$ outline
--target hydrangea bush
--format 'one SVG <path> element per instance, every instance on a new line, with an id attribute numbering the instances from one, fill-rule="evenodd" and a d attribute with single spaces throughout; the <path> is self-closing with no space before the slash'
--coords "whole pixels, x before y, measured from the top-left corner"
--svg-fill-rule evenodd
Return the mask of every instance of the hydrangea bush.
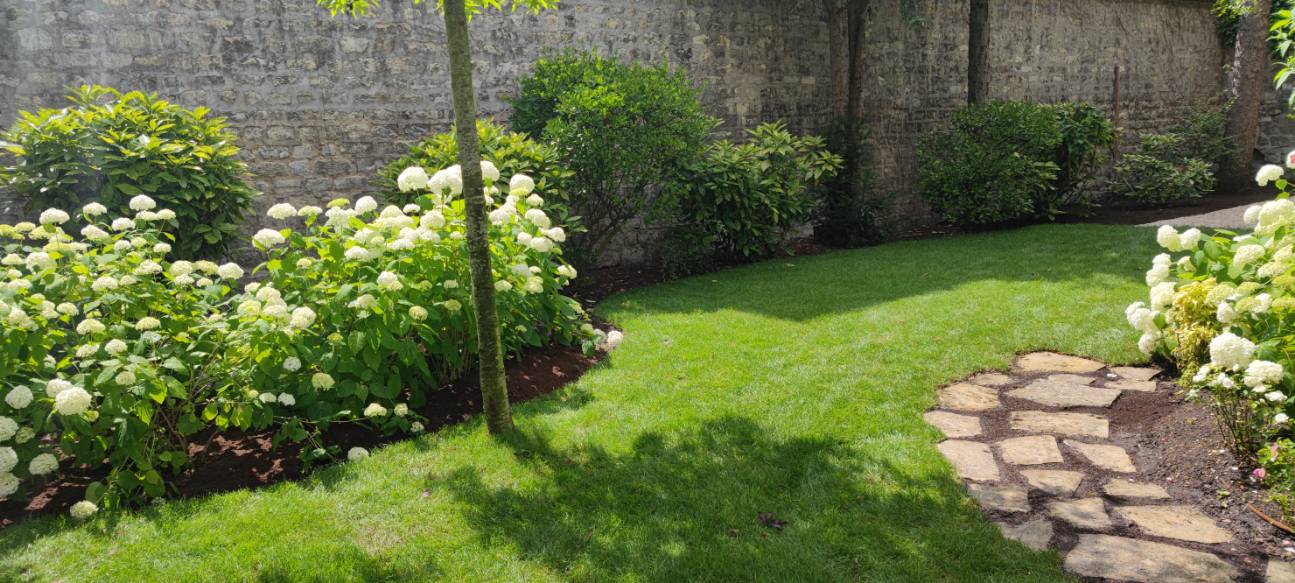
<path id="1" fill-rule="evenodd" d="M 278 428 L 276 440 L 313 440 L 331 422 L 361 422 L 385 433 L 422 431 L 416 411 L 428 393 L 473 366 L 476 350 L 469 294 L 458 282 L 468 280 L 461 176 L 456 166 L 429 176 L 422 167 L 410 167 L 398 178 L 401 189 L 419 194 L 417 203 L 382 208 L 371 198 L 333 201 L 327 208 L 274 205 L 267 214 L 292 225 L 258 232 L 252 239 L 266 260 L 253 270 L 264 276 L 244 285 L 245 269 L 233 263 L 167 261 L 171 237 L 160 229 L 170 213 L 142 194 L 129 202 L 135 216 L 109 219 L 102 204 L 87 204 L 79 237 L 62 230 L 73 218 L 57 208 L 43 212 L 38 224 L 0 225 L 0 497 L 11 498 L 67 465 L 108 466 L 107 477 L 88 488 L 87 500 L 72 507 L 74 517 L 166 494 L 167 479 L 189 465 L 188 439 L 205 430 Z M 511 352 L 555 342 L 613 349 L 622 337 L 593 329 L 579 304 L 559 292 L 577 273 L 561 259 L 565 228 L 553 222 L 528 175 L 515 175 L 505 184 L 489 162 L 483 163 L 490 203 L 491 239 L 504 343 Z M 318 443 L 304 452 L 312 458 L 336 453 Z"/>
<path id="2" fill-rule="evenodd" d="M 1144 353 L 1162 355 L 1176 363 L 1190 394 L 1211 403 L 1239 454 L 1257 453 L 1255 478 L 1270 480 L 1279 501 L 1289 510 L 1295 487 L 1295 473 L 1286 465 L 1295 460 L 1290 439 L 1291 416 L 1295 414 L 1295 378 L 1291 373 L 1295 360 L 1295 338 L 1290 325 L 1295 306 L 1295 203 L 1289 199 L 1289 185 L 1280 166 L 1268 165 L 1260 169 L 1256 178 L 1260 186 L 1275 185 L 1280 192 L 1275 200 L 1248 208 L 1243 219 L 1254 231 L 1241 234 L 1220 230 L 1209 236 L 1194 228 L 1182 232 L 1168 226 L 1159 228 L 1156 241 L 1168 251 L 1155 257 L 1145 280 L 1150 289 L 1148 301 L 1131 304 L 1125 311 L 1129 324 L 1142 333 L 1138 345 Z M 1286 159 L 1295 168 L 1295 151 Z"/>

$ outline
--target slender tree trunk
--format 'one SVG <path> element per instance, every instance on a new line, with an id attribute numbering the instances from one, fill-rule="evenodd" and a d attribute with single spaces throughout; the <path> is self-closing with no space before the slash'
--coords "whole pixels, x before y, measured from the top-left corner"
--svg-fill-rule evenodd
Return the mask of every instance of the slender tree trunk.
<path id="1" fill-rule="evenodd" d="M 848 0 L 847 14 L 848 54 L 849 71 L 847 105 L 847 116 L 852 134 L 857 136 L 859 123 L 862 117 L 864 94 L 864 66 L 863 49 L 865 34 L 865 17 L 870 0 Z"/>
<path id="2" fill-rule="evenodd" d="M 989 0 L 970 0 L 969 31 L 968 60 L 968 103 L 975 104 L 988 100 L 989 88 L 989 49 L 990 29 Z"/>
<path id="3" fill-rule="evenodd" d="M 458 146 L 458 160 L 462 168 L 463 194 L 465 201 L 467 239 L 473 302 L 479 347 L 480 382 L 488 429 L 493 435 L 511 431 L 513 427 L 504 369 L 488 235 L 488 221 L 480 162 L 471 54 L 464 0 L 447 0 L 444 5 L 447 40 L 451 65 L 451 80 Z"/>
<path id="4" fill-rule="evenodd" d="M 1233 100 L 1226 128 L 1238 147 L 1229 166 L 1222 173 L 1225 183 L 1235 186 L 1244 185 L 1249 181 L 1255 146 L 1257 141 L 1259 111 L 1264 89 L 1269 55 L 1267 42 L 1271 9 L 1271 0 L 1248 0 L 1245 13 L 1241 17 L 1238 30 L 1232 69 L 1228 79 L 1228 94 Z"/>
<path id="5" fill-rule="evenodd" d="M 831 72 L 831 106 L 833 119 L 839 120 L 845 117 L 847 109 L 847 87 L 849 55 L 845 54 L 848 40 L 846 8 L 839 0 L 823 0 L 824 6 L 827 13 L 827 18 L 829 49 L 829 65 Z"/>

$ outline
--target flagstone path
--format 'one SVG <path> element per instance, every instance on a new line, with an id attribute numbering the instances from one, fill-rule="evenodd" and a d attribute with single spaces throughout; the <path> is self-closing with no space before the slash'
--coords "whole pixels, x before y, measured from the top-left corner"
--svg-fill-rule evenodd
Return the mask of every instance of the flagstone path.
<path id="1" fill-rule="evenodd" d="M 1129 452 L 1109 441 L 1112 422 L 1106 413 L 1125 391 L 1171 390 L 1155 381 L 1159 369 L 1140 367 L 1110 367 L 1093 360 L 1047 352 L 1038 352 L 1019 356 L 1011 373 L 984 373 L 939 389 L 938 408 L 925 414 L 925 419 L 948 437 L 937 446 L 966 484 L 969 494 L 996 523 L 1004 535 L 1037 550 L 1055 548 L 1064 552 L 1064 569 L 1082 577 L 1113 581 L 1223 583 L 1254 578 L 1221 558 L 1221 546 L 1232 541 L 1232 535 L 1199 509 L 1175 500 L 1163 486 L 1143 481 Z M 1272 583 L 1295 583 L 1295 564 L 1270 559 L 1262 580 Z"/>

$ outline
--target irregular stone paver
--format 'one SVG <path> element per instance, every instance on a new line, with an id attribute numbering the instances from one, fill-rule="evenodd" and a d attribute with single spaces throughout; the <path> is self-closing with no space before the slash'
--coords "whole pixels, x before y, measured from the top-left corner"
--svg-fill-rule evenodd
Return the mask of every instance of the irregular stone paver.
<path id="1" fill-rule="evenodd" d="M 1014 379 L 1006 374 L 994 372 L 987 372 L 978 374 L 968 379 L 970 383 L 983 386 L 1002 386 L 1014 382 Z"/>
<path id="2" fill-rule="evenodd" d="M 940 390 L 939 395 L 940 408 L 964 411 L 985 411 L 999 407 L 998 392 L 992 389 L 967 383 L 957 383 Z"/>
<path id="3" fill-rule="evenodd" d="M 997 525 L 1005 538 L 1015 540 L 1034 550 L 1046 550 L 1053 534 L 1053 527 L 1050 521 L 1040 518 L 1017 525 L 1012 525 L 1000 522 Z"/>
<path id="4" fill-rule="evenodd" d="M 1286 562 L 1275 560 L 1270 560 L 1267 566 L 1265 579 L 1267 583 L 1295 583 L 1295 563 Z"/>
<path id="5" fill-rule="evenodd" d="M 949 438 L 959 438 L 975 436 L 980 434 L 982 430 L 980 417 L 963 415 L 942 411 L 931 411 L 924 414 L 924 419 L 931 425 L 939 429 Z"/>
<path id="6" fill-rule="evenodd" d="M 1136 483 L 1123 480 L 1112 480 L 1102 487 L 1103 492 L 1110 496 L 1128 499 L 1169 499 L 1170 495 L 1163 487 L 1154 484 Z"/>
<path id="7" fill-rule="evenodd" d="M 1025 387 L 1006 392 L 1008 396 L 1024 399 L 1045 405 L 1057 407 L 1109 407 L 1121 394 L 1121 390 L 1102 388 L 1095 388 L 1070 382 L 1056 381 L 1050 378 L 1036 380 Z"/>
<path id="8" fill-rule="evenodd" d="M 1084 534 L 1079 536 L 1079 542 L 1066 557 L 1064 565 L 1067 570 L 1082 576 L 1147 583 L 1229 583 L 1237 574 L 1236 569 L 1212 554 L 1187 549 L 1168 544 L 1097 534 Z"/>
<path id="9" fill-rule="evenodd" d="M 1002 440 L 996 443 L 1003 461 L 1015 465 L 1036 465 L 1052 463 L 1062 463 L 1064 460 L 1059 449 L 1055 438 L 1047 435 L 1037 435 Z"/>
<path id="10" fill-rule="evenodd" d="M 1143 392 L 1154 392 L 1157 388 L 1157 383 L 1153 381 L 1117 380 L 1108 382 L 1104 386 L 1109 389 L 1124 390 Z"/>
<path id="11" fill-rule="evenodd" d="M 1134 464 L 1124 449 L 1118 446 L 1112 445 L 1095 444 L 1085 443 L 1067 439 L 1063 443 L 1074 450 L 1094 465 L 1110 471 L 1124 473 L 1131 473 L 1136 471 Z"/>
<path id="12" fill-rule="evenodd" d="M 1105 367 L 1103 363 L 1083 358 L 1059 354 L 1051 352 L 1037 352 L 1020 356 L 1016 361 L 1016 367 L 1022 371 L 1029 372 L 1089 373 L 1097 371 Z"/>
<path id="13" fill-rule="evenodd" d="M 1071 496 L 1075 492 L 1085 476 L 1082 472 L 1062 470 L 1053 470 L 1031 469 L 1020 472 L 1030 486 L 1053 496 Z"/>
<path id="14" fill-rule="evenodd" d="M 937 447 L 953 466 L 960 477 L 970 480 L 983 481 L 996 481 L 999 477 L 999 470 L 988 445 L 976 442 L 956 440 L 949 440 L 939 443 Z"/>
<path id="15" fill-rule="evenodd" d="M 1125 379 L 1136 381 L 1148 381 L 1162 372 L 1161 369 L 1152 367 L 1113 367 L 1111 370 L 1116 374 Z"/>
<path id="16" fill-rule="evenodd" d="M 1049 513 L 1055 518 L 1059 519 L 1081 528 L 1097 530 L 1109 529 L 1113 524 L 1105 510 L 1104 502 L 1099 498 L 1084 498 L 1086 499 L 1053 501 L 1048 506 Z"/>
<path id="17" fill-rule="evenodd" d="M 1030 411 L 1017 411 L 1010 414 L 1010 425 L 1013 430 L 1031 433 L 1051 433 L 1076 436 L 1086 436 L 1102 438 L 1107 438 L 1109 434 L 1109 422 L 1101 416 L 1083 413 Z"/>
<path id="18" fill-rule="evenodd" d="M 1168 506 L 1131 506 L 1117 507 L 1116 512 L 1150 534 L 1156 536 L 1206 544 L 1217 544 L 1231 541 L 1232 537 L 1228 532 L 1218 527 L 1214 521 L 1194 507 L 1182 505 Z"/>
<path id="19" fill-rule="evenodd" d="M 1046 377 L 1046 380 L 1062 383 L 1067 383 L 1083 385 L 1090 385 L 1096 380 L 1094 377 L 1090 376 L 1071 374 L 1059 374 Z"/>
<path id="20" fill-rule="evenodd" d="M 1013 486 L 999 486 L 973 483 L 968 485 L 968 490 L 971 496 L 979 502 L 982 507 L 1005 512 L 1029 512 L 1028 494 L 1025 489 Z"/>

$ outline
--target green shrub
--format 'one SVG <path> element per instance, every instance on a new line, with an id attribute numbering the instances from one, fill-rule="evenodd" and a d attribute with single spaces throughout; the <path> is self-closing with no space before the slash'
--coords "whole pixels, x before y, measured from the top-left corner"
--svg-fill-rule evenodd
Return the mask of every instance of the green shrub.
<path id="1" fill-rule="evenodd" d="M 683 224 L 703 235 L 698 242 L 711 244 L 721 254 L 744 258 L 763 256 L 785 248 L 787 230 L 805 225 L 816 203 L 815 189 L 841 169 L 843 159 L 827 150 L 823 139 L 814 136 L 796 137 L 787 131 L 783 123 L 762 124 L 749 132 L 748 143 L 737 144 L 724 140 L 712 144 L 668 193 L 675 214 Z"/>
<path id="2" fill-rule="evenodd" d="M 673 70 L 665 63 L 655 66 L 622 63 L 590 53 L 568 53 L 536 61 L 530 74 L 520 80 L 520 92 L 511 102 L 514 112 L 511 122 L 514 129 L 556 146 L 563 165 L 572 173 L 566 185 L 565 199 L 558 201 L 580 217 L 587 232 L 573 238 L 569 249 L 580 262 L 596 264 L 606 248 L 625 227 L 640 218 L 650 222 L 660 217 L 660 193 L 678 180 L 686 167 L 700 156 L 716 121 L 704 114 L 698 94 L 683 70 Z"/>
<path id="3" fill-rule="evenodd" d="M 560 162 L 556 149 L 549 145 L 537 142 L 520 133 L 513 133 L 497 123 L 481 119 L 478 123 L 478 136 L 480 141 L 482 159 L 492 161 L 504 176 L 523 174 L 533 177 L 536 183 L 536 189 L 553 203 L 566 199 L 565 183 L 572 174 Z M 383 201 L 401 205 L 413 202 L 419 194 L 411 192 L 401 192 L 396 180 L 404 170 L 412 166 L 428 168 L 446 168 L 457 164 L 457 141 L 455 132 L 452 127 L 448 132 L 436 134 L 412 145 L 406 155 L 388 164 L 380 170 L 379 186 Z"/>
<path id="4" fill-rule="evenodd" d="M 385 433 L 422 431 L 416 410 L 431 392 L 474 366 L 477 351 L 468 282 L 461 177 L 454 167 L 429 178 L 421 167 L 408 169 L 401 181 L 406 190 L 425 193 L 409 206 L 380 209 L 373 198 L 335 201 L 325 209 L 276 204 L 267 211 L 274 220 L 304 219 L 304 229 L 263 229 L 251 239 L 267 260 L 256 268 L 265 277 L 236 290 L 244 271 L 238 265 L 169 260 L 161 222 L 142 219 L 157 204 L 143 194 L 134 198 L 137 217 L 108 220 L 108 210 L 98 203 L 85 207 L 86 225 L 78 239 L 61 230 L 72 218 L 52 209 L 41 214 L 41 224 L 0 225 L 0 422 L 0 499 L 17 495 L 24 485 L 58 470 L 58 452 L 84 467 L 108 466 L 107 478 L 87 489 L 88 501 L 108 508 L 165 495 L 168 480 L 189 464 L 188 439 L 203 431 L 278 429 L 274 440 L 309 441 L 302 454 L 309 462 L 333 455 L 337 449 L 318 442 L 320 431 L 335 422 L 362 423 Z M 582 345 L 588 351 L 601 340 L 578 303 L 559 292 L 577 273 L 562 260 L 563 227 L 541 210 L 546 201 L 518 174 L 489 214 L 502 340 L 510 354 L 554 342 Z M 499 180 L 499 173 L 483 163 L 488 185 Z"/>
<path id="5" fill-rule="evenodd" d="M 1156 205 L 1199 197 L 1213 190 L 1216 180 L 1210 164 L 1201 159 L 1184 157 L 1187 146 L 1184 136 L 1176 133 L 1144 134 L 1136 151 L 1123 155 L 1115 167 L 1115 175 L 1111 183 L 1111 191 L 1118 196 L 1146 205 Z"/>
<path id="6" fill-rule="evenodd" d="M 1043 199 L 1040 210 L 1049 218 L 1056 216 L 1065 207 L 1079 203 L 1087 203 L 1086 191 L 1097 171 L 1105 162 L 1107 149 L 1115 143 L 1115 132 L 1111 122 L 1098 107 L 1083 102 L 1055 104 L 1051 106 L 1056 117 L 1061 137 L 1054 159 L 1058 166 L 1056 185 L 1051 197 Z"/>
<path id="7" fill-rule="evenodd" d="M 14 189 L 30 209 L 51 207 L 74 208 L 91 201 L 99 201 L 116 214 L 131 215 L 130 198 L 144 193 L 175 213 L 176 255 L 184 258 L 220 256 L 239 235 L 240 222 L 258 194 L 245 183 L 246 166 L 236 158 L 235 139 L 222 118 L 210 117 L 207 108 L 185 109 L 150 94 L 132 92 L 123 94 L 108 87 L 83 86 L 69 97 L 70 105 L 62 109 L 42 109 L 35 113 L 22 112 L 18 120 L 0 138 L 18 163 L 0 169 L 0 183 Z"/>
<path id="8" fill-rule="evenodd" d="M 825 135 L 829 151 L 839 154 L 843 158 L 844 167 L 818 189 L 820 197 L 813 219 L 814 237 L 821 244 L 836 247 L 855 247 L 879 243 L 887 238 L 893 230 L 889 223 L 891 213 L 889 196 L 880 196 L 873 192 L 873 155 L 869 142 L 869 129 L 861 123 L 854 129 L 845 119 L 831 123 Z"/>
<path id="9" fill-rule="evenodd" d="M 1186 122 L 1170 131 L 1183 137 L 1182 146 L 1178 153 L 1181 158 L 1201 160 L 1208 164 L 1211 172 L 1217 173 L 1219 169 L 1225 166 L 1236 155 L 1237 145 L 1227 130 L 1227 119 L 1230 103 L 1222 106 L 1201 106 L 1193 109 Z"/>
<path id="10" fill-rule="evenodd" d="M 1053 198 L 1059 171 L 1054 157 L 1062 142 L 1055 111 L 1046 106 L 1022 102 L 1001 101 L 967 107 L 952 114 L 951 128 L 928 134 L 920 140 L 917 152 L 919 189 L 938 214 L 953 224 L 967 226 L 982 226 L 1044 215 L 1048 212 L 1039 202 Z"/>

